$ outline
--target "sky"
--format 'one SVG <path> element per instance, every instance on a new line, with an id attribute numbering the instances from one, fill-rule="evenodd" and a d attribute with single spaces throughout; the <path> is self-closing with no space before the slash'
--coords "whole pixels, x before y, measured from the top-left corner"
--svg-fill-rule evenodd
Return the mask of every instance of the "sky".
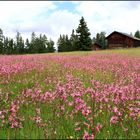
<path id="1" fill-rule="evenodd" d="M 140 11 L 140 1 L 0 1 L 0 27 L 3 31 L 5 36 L 15 38 L 17 30 L 20 32 L 24 39 L 28 38 L 30 39 L 31 34 L 33 31 L 38 35 L 41 33 L 46 35 L 48 39 L 55 41 L 55 47 L 60 34 L 67 34 L 70 36 L 72 29 L 77 29 L 80 20 L 83 15 L 91 34 L 92 39 L 98 32 L 105 31 L 107 36 L 114 31 L 118 31 L 128 33 L 132 32 L 134 34 L 136 30 L 140 30 L 140 17 L 139 19 Z"/>

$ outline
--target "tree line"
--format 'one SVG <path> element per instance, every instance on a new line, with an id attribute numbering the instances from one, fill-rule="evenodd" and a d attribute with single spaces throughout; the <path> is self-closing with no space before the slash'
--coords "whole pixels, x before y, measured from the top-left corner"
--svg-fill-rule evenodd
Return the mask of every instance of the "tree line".
<path id="1" fill-rule="evenodd" d="M 106 32 L 102 31 L 101 32 L 96 34 L 96 36 L 91 39 L 90 37 L 91 33 L 90 33 L 86 23 L 83 17 L 80 20 L 80 22 L 78 28 L 75 30 L 73 29 L 71 34 L 69 38 L 68 35 L 60 35 L 60 36 L 57 43 L 58 48 L 58 52 L 76 51 L 88 51 L 93 49 L 92 46 L 92 44 L 96 43 L 100 45 L 102 48 L 100 49 L 106 49 L 108 45 L 106 38 Z M 138 30 L 137 30 L 134 35 L 131 32 L 130 35 L 135 37 L 140 38 L 140 31 Z"/>
<path id="2" fill-rule="evenodd" d="M 35 53 L 46 53 L 55 52 L 56 50 L 54 46 L 54 41 L 51 39 L 48 40 L 47 36 L 44 34 L 45 35 L 40 34 L 39 36 L 36 36 L 35 32 L 32 32 L 30 42 L 28 38 L 24 41 L 20 33 L 18 32 L 17 32 L 15 40 L 11 38 L 7 37 L 4 36 L 3 33 L 2 29 L 0 29 L 0 54 L 16 54 Z M 91 34 L 88 27 L 86 22 L 85 21 L 84 17 L 81 17 L 78 27 L 75 30 L 73 29 L 71 34 L 70 37 L 67 35 L 60 35 L 57 42 L 58 52 L 80 51 L 88 51 L 92 50 L 92 44 L 95 43 L 96 43 L 103 47 L 100 49 L 106 49 L 107 47 L 107 41 L 105 35 L 107 34 L 104 32 L 97 33 L 95 37 L 91 38 Z M 134 37 L 140 38 L 140 31 L 138 30 L 137 30 L 134 35 Z M 132 35 L 133 36 L 131 32 L 130 35 Z"/>
<path id="3" fill-rule="evenodd" d="M 58 48 L 58 52 L 74 51 L 88 51 L 92 50 L 91 46 L 92 44 L 92 40 L 90 36 L 92 34 L 90 33 L 86 23 L 83 17 L 80 20 L 80 22 L 78 27 L 75 31 L 74 28 L 70 37 L 69 39 L 68 35 L 60 35 L 60 36 L 57 43 Z"/>
<path id="4" fill-rule="evenodd" d="M 48 40 L 45 34 L 44 35 L 40 34 L 38 37 L 35 33 L 36 32 L 32 32 L 31 36 L 31 40 L 29 41 L 28 37 L 25 42 L 19 32 L 17 32 L 15 39 L 15 40 L 11 38 L 7 37 L 4 36 L 3 33 L 2 29 L 0 29 L 0 54 L 18 54 L 35 53 L 42 53 L 55 52 L 54 43 L 55 42 L 50 39 Z"/>
<path id="5" fill-rule="evenodd" d="M 97 43 L 101 45 L 102 47 L 102 49 L 106 49 L 107 45 L 107 42 L 105 38 L 105 34 L 106 34 L 105 32 L 97 33 L 95 38 L 94 36 L 92 40 L 90 36 L 92 34 L 90 33 L 86 23 L 83 17 L 80 20 L 80 22 L 78 28 L 75 30 L 73 29 L 71 34 L 69 38 L 68 35 L 60 35 L 60 36 L 57 43 L 58 48 L 58 52 L 76 51 L 88 51 L 92 50 L 92 45 L 93 43 Z"/>

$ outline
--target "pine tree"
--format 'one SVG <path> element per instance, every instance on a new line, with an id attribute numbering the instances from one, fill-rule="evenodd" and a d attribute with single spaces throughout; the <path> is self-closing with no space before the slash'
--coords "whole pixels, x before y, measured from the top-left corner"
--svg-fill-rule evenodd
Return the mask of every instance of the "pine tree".
<path id="1" fill-rule="evenodd" d="M 13 39 L 9 39 L 9 49 L 8 54 L 13 54 L 14 48 L 14 40 Z"/>
<path id="2" fill-rule="evenodd" d="M 62 41 L 61 39 L 62 44 L 61 42 L 62 48 L 62 52 L 66 52 L 67 51 L 66 40 L 66 35 L 62 35 Z"/>
<path id="3" fill-rule="evenodd" d="M 62 36 L 60 34 L 60 38 L 59 36 L 57 43 L 58 48 L 58 52 L 62 52 L 63 49 L 61 48 L 63 47 L 62 44 Z"/>
<path id="4" fill-rule="evenodd" d="M 45 34 L 44 34 L 42 38 L 44 44 L 46 45 L 48 42 L 48 40 Z"/>
<path id="5" fill-rule="evenodd" d="M 31 42 L 34 42 L 36 38 L 36 36 L 35 32 L 32 32 L 31 37 Z"/>
<path id="6" fill-rule="evenodd" d="M 47 52 L 47 48 L 48 40 L 46 35 L 44 34 L 41 39 L 42 40 L 43 50 L 44 53 Z"/>
<path id="7" fill-rule="evenodd" d="M 107 33 L 103 32 L 99 32 L 101 33 L 97 33 L 96 36 L 97 37 L 94 37 L 92 41 L 93 43 L 97 43 L 102 46 L 102 49 L 106 49 L 107 47 L 107 40 L 105 38 L 105 34 Z"/>
<path id="8" fill-rule="evenodd" d="M 36 36 L 35 32 L 32 32 L 31 36 L 31 40 L 29 48 L 29 53 L 35 53 L 36 51 L 35 44 Z"/>
<path id="9" fill-rule="evenodd" d="M 20 34 L 21 33 L 17 32 L 16 37 L 15 46 L 14 47 L 15 53 L 19 53 L 19 42 Z"/>
<path id="10" fill-rule="evenodd" d="M 45 37 L 44 39 L 41 33 L 38 39 L 37 37 L 36 39 L 35 43 L 36 41 L 35 47 L 36 45 L 37 51 L 38 53 L 42 53 L 46 52 L 46 39 L 47 39 L 45 35 L 43 36 Z"/>
<path id="11" fill-rule="evenodd" d="M 134 37 L 140 38 L 140 31 L 138 29 L 135 33 Z"/>
<path id="12" fill-rule="evenodd" d="M 92 41 L 90 37 L 91 33 L 90 33 L 86 23 L 83 17 L 80 19 L 80 21 L 79 25 L 76 31 L 78 36 L 78 40 L 79 38 L 78 43 L 78 50 L 81 50 L 86 51 L 91 50 L 91 47 Z"/>
<path id="13" fill-rule="evenodd" d="M 67 51 L 71 51 L 71 43 L 69 38 L 67 34 L 64 39 L 65 39 L 65 49 L 66 53 Z"/>
<path id="14" fill-rule="evenodd" d="M 75 33 L 74 29 L 73 28 L 72 33 L 70 39 L 71 47 L 71 51 L 77 51 L 78 49 L 78 37 Z"/>
<path id="15" fill-rule="evenodd" d="M 8 37 L 5 37 L 4 40 L 3 49 L 2 53 L 4 54 L 8 54 L 9 45 L 9 41 Z"/>
<path id="16" fill-rule="evenodd" d="M 50 39 L 47 44 L 47 52 L 55 52 L 54 43 L 55 42 Z"/>
<path id="17" fill-rule="evenodd" d="M 71 51 L 71 43 L 69 38 L 68 35 L 60 35 L 60 38 L 59 38 L 57 43 L 58 47 L 58 52 L 66 52 Z"/>
<path id="18" fill-rule="evenodd" d="M 28 53 L 29 53 L 30 43 L 28 39 L 28 37 L 25 42 L 25 52 Z"/>
<path id="19" fill-rule="evenodd" d="M 20 36 L 19 41 L 19 53 L 21 54 L 25 53 L 24 43 L 24 39 L 23 41 L 22 36 Z"/>
<path id="20" fill-rule="evenodd" d="M 21 53 L 19 54 L 24 53 L 24 40 L 23 40 L 21 35 L 18 31 L 16 37 L 15 47 L 14 50 L 15 48 L 15 53 L 18 53 L 16 54 Z"/>
<path id="21" fill-rule="evenodd" d="M 0 29 L 0 55 L 3 51 L 3 44 L 4 38 L 2 29 Z"/>

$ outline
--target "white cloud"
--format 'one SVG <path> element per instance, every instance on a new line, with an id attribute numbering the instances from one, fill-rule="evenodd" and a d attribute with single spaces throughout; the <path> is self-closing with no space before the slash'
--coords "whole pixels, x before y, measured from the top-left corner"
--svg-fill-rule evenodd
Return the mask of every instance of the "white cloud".
<path id="1" fill-rule="evenodd" d="M 19 2 L 12 1 L 10 2 L 0 2 L 0 16 L 3 17 L 1 16 L 5 17 L 0 19 L 0 22 L 3 23 L 0 28 L 2 28 L 3 29 L 5 34 L 9 36 L 15 37 L 17 31 L 21 32 L 21 33 L 24 38 L 29 37 L 30 39 L 30 36 L 31 32 L 35 31 L 37 35 L 40 33 L 44 33 L 46 34 L 48 38 L 52 38 L 56 43 L 60 34 L 69 34 L 70 36 L 72 29 L 73 29 L 77 28 L 80 16 L 79 15 L 75 13 L 75 14 L 67 10 L 59 9 L 61 10 L 55 10 L 57 6 L 56 7 L 55 2 L 51 2 L 41 1 L 42 2 L 36 1 L 32 2 L 32 1 L 27 2 L 23 1 Z M 48 12 L 51 8 L 52 12 L 48 14 Z M 4 9 L 8 9 L 7 11 Z M 3 12 L 6 11 L 5 13 Z"/>
<path id="2" fill-rule="evenodd" d="M 138 19 L 138 16 L 140 12 L 140 2 L 124 1 L 88 1 L 86 2 L 81 2 L 76 8 L 76 9 L 79 13 L 85 17 L 85 21 L 86 20 L 91 32 L 92 32 L 92 35 L 96 35 L 94 34 L 101 31 L 105 31 L 108 33 L 113 32 L 111 31 L 117 30 L 125 32 L 134 32 L 138 29 L 140 29 L 140 19 Z"/>
<path id="3" fill-rule="evenodd" d="M 51 9 L 55 9 L 57 7 L 52 3 L 54 2 L 36 1 L 17 1 L 11 1 L 7 2 L 2 1 L 1 3 L 0 1 L 0 18 L 1 16 L 0 21 L 2 27 L 1 28 L 3 27 L 3 30 L 7 29 L 10 30 L 20 30 L 18 29 L 23 27 L 21 26 L 25 26 L 32 27 L 37 21 L 38 18 L 39 20 L 39 14 L 41 14 L 44 10 L 46 11 Z"/>
<path id="4" fill-rule="evenodd" d="M 138 29 L 140 29 L 140 21 L 139 17 L 140 9 L 140 2 L 128 1 L 73 1 L 65 2 L 61 1 L 57 2 L 49 1 L 8 1 L 10 2 L 4 1 L 0 1 L 0 26 L 3 30 L 6 35 L 14 37 L 17 30 L 22 34 L 24 38 L 26 37 L 30 38 L 30 33 L 34 31 L 38 34 L 41 33 L 45 33 L 49 39 L 51 37 L 56 43 L 60 34 L 66 34 L 70 35 L 72 30 L 77 28 L 80 20 L 81 16 L 84 16 L 85 20 L 86 21 L 91 33 L 91 37 L 95 36 L 97 32 L 104 31 L 108 34 L 113 31 L 116 30 L 128 33 L 133 32 L 133 33 Z M 58 9 L 58 5 L 61 3 L 68 4 L 72 3 L 75 4 L 71 7 L 71 11 L 65 8 Z"/>
<path id="5" fill-rule="evenodd" d="M 79 20 L 80 16 L 78 14 L 70 12 L 67 10 L 59 10 L 57 11 L 56 11 L 51 14 L 50 15 L 48 18 L 49 19 L 44 20 L 44 24 L 46 25 L 47 28 L 47 26 L 51 28 L 50 30 L 51 30 L 50 34 L 46 35 L 50 37 L 57 43 L 58 38 L 60 35 L 61 34 L 66 34 L 70 35 L 72 31 L 72 29 L 76 29 L 79 23 Z M 42 27 L 41 23 L 40 24 Z"/>

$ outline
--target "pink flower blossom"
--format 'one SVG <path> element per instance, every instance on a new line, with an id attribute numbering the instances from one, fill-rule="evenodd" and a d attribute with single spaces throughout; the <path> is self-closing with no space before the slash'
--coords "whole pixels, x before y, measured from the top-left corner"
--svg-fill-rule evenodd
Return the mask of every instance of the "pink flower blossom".
<path id="1" fill-rule="evenodd" d="M 103 126 L 99 123 L 98 122 L 96 128 L 97 132 L 100 132 L 100 130 L 102 127 Z"/>
<path id="2" fill-rule="evenodd" d="M 90 139 L 94 139 L 94 135 L 92 134 L 93 135 L 90 134 L 86 131 L 84 131 L 83 139 L 87 139 L 86 140 Z"/>
<path id="3" fill-rule="evenodd" d="M 115 124 L 119 122 L 117 121 L 119 121 L 117 116 L 112 116 L 110 120 L 110 124 Z"/>

